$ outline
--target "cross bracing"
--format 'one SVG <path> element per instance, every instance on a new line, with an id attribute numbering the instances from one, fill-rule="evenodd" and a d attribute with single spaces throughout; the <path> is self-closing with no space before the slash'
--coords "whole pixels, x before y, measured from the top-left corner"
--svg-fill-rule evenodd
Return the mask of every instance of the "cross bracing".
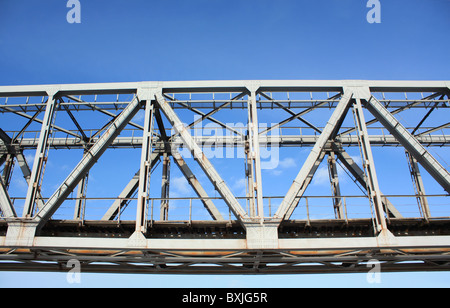
<path id="1" fill-rule="evenodd" d="M 0 168 L 1 174 L 0 270 L 65 270 L 64 265 L 71 257 L 79 260 L 84 271 L 155 273 L 306 273 L 367 271 L 367 263 L 375 258 L 386 271 L 448 270 L 450 249 L 449 158 L 450 123 L 448 117 L 450 102 L 449 81 L 204 81 L 16 86 L 0 86 Z"/>

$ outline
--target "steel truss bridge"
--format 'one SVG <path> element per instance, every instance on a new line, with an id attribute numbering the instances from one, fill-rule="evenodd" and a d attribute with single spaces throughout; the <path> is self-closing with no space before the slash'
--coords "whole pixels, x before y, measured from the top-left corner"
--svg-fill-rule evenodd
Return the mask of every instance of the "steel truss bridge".
<path id="1" fill-rule="evenodd" d="M 448 170 L 450 135 L 450 81 L 327 81 L 189 81 L 7 86 L 0 86 L 0 271 L 68 271 L 68 260 L 77 259 L 83 272 L 150 273 L 262 274 L 367 272 L 373 259 L 379 262 L 382 271 L 450 271 L 450 174 Z M 324 169 L 326 184 L 318 191 L 314 181 Z M 405 166 L 406 173 L 400 174 L 396 166 Z M 269 153 L 271 166 L 263 153 Z"/>

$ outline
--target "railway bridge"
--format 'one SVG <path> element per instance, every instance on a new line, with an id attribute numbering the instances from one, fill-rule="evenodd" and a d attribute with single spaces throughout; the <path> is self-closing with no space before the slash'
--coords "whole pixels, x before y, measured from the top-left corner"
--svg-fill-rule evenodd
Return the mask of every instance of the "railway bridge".
<path id="1" fill-rule="evenodd" d="M 450 121 L 450 81 L 291 80 L 184 81 L 0 86 L 0 271 L 67 271 L 66 263 L 74 259 L 80 262 L 82 272 L 193 274 L 276 274 L 367 272 L 369 263 L 376 259 L 382 271 L 450 271 Z"/>

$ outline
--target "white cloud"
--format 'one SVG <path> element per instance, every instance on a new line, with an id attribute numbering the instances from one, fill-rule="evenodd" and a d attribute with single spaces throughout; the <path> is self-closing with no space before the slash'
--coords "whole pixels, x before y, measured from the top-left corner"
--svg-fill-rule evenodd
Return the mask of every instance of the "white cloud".
<path id="1" fill-rule="evenodd" d="M 323 185 L 329 183 L 329 179 L 328 168 L 325 166 L 321 166 L 323 167 L 318 168 L 315 173 L 313 178 L 312 185 Z"/>
<path id="2" fill-rule="evenodd" d="M 284 169 L 294 167 L 296 166 L 296 163 L 294 159 L 292 158 L 287 157 L 279 162 L 279 166 Z"/>
<path id="3" fill-rule="evenodd" d="M 269 170 L 270 174 L 274 176 L 278 176 L 283 174 L 284 171 L 297 166 L 296 162 L 294 158 L 292 158 L 288 157 L 283 159 L 278 162 L 278 168 Z"/>
<path id="4" fill-rule="evenodd" d="M 246 195 L 246 191 L 247 179 L 243 178 L 241 178 L 233 182 L 232 188 L 237 196 L 244 196 Z"/>
<path id="5" fill-rule="evenodd" d="M 233 188 L 245 188 L 246 186 L 247 180 L 245 178 L 241 178 L 241 179 L 236 180 L 233 185 Z"/>
<path id="6" fill-rule="evenodd" d="M 34 152 L 32 155 L 32 153 L 28 153 L 24 155 L 26 161 L 30 169 L 32 168 L 34 163 L 35 156 Z"/>
<path id="7" fill-rule="evenodd" d="M 171 188 L 175 189 L 175 191 L 181 194 L 187 194 L 191 192 L 191 189 L 189 184 L 183 175 L 179 177 L 175 177 L 171 179 Z"/>
<path id="8" fill-rule="evenodd" d="M 137 114 L 134 117 L 132 121 L 134 122 L 138 122 L 143 123 L 143 122 L 145 118 L 145 114 L 144 110 L 139 110 Z"/>
<path id="9" fill-rule="evenodd" d="M 350 156 L 355 162 L 356 163 L 361 166 L 362 164 L 362 160 L 360 156 L 354 156 L 350 155 Z"/>

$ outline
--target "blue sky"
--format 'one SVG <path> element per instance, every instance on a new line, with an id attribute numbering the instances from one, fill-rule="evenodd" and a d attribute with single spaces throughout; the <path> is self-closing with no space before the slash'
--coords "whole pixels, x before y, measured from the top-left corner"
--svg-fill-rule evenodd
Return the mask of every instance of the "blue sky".
<path id="1" fill-rule="evenodd" d="M 448 34 L 450 29 L 450 0 L 381 0 L 381 24 L 369 24 L 366 20 L 366 0 L 327 0 L 305 1 L 288 0 L 270 1 L 265 0 L 119 1 L 81 0 L 81 24 L 70 24 L 65 20 L 68 9 L 65 0 L 32 1 L 20 0 L 0 0 L 0 85 L 142 81 L 149 80 L 305 79 L 352 79 L 449 80 L 450 59 Z M 287 276 L 208 276 L 206 285 L 204 276 L 82 275 L 82 286 L 184 286 L 185 281 L 194 286 L 347 286 L 449 286 L 449 273 L 382 274 L 382 283 L 378 285 L 367 284 L 364 274 L 347 275 Z M 0 273 L 0 286 L 23 285 L 24 281 L 30 286 L 65 285 L 65 274 L 19 273 Z M 286 151 L 281 158 L 286 169 L 300 168 L 300 164 L 291 161 L 292 153 Z M 395 150 L 392 156 L 404 158 L 404 153 Z M 449 153 L 436 149 L 437 153 L 447 158 Z M 379 150 L 374 150 L 375 161 L 381 155 Z M 229 179 L 239 183 L 241 175 Z M 124 182 L 116 185 L 121 187 L 129 180 L 124 176 Z M 70 164 L 76 164 L 77 158 L 65 167 L 70 170 Z M 184 184 L 180 179 L 179 190 L 183 190 Z M 292 177 L 285 177 L 286 182 L 292 182 Z M 386 185 L 386 189 L 394 189 L 392 185 Z M 218 164 L 217 169 L 227 168 Z M 174 172 L 174 178 L 181 177 Z"/>
<path id="2" fill-rule="evenodd" d="M 43 2 L 20 0 L 3 0 L 1 4 L 0 21 L 1 66 L 3 72 L 0 82 L 4 84 L 101 82 L 155 80 L 240 79 L 444 79 L 449 77 L 444 66 L 449 62 L 446 35 L 450 22 L 447 18 L 450 4 L 448 0 L 382 1 L 381 24 L 369 24 L 366 20 L 366 1 L 356 0 L 279 1 L 255 0 L 132 1 L 81 1 L 81 24 L 70 24 L 65 20 L 68 9 L 64 0 L 50 0 Z"/>

